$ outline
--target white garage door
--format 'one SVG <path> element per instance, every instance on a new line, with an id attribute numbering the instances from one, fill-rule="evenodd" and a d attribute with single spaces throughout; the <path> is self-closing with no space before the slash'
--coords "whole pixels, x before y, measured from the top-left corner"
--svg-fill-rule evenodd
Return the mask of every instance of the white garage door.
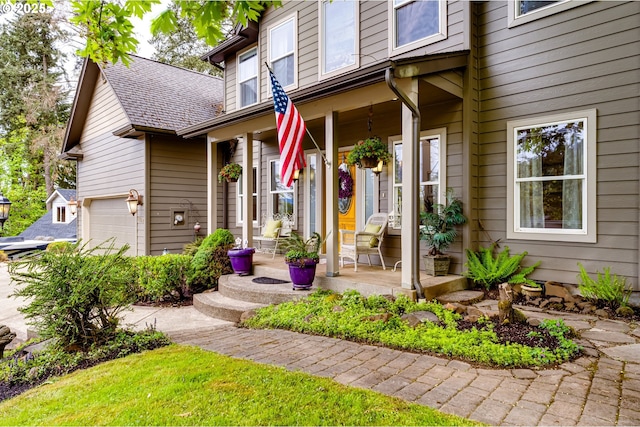
<path id="1" fill-rule="evenodd" d="M 98 245 L 111 238 L 115 238 L 115 246 L 120 247 L 127 243 L 129 244 L 130 248 L 127 254 L 134 255 L 136 246 L 136 222 L 137 218 L 132 216 L 129 212 L 123 198 L 117 198 L 115 199 L 93 200 L 90 206 L 89 231 L 91 242 L 90 246 L 93 247 Z"/>

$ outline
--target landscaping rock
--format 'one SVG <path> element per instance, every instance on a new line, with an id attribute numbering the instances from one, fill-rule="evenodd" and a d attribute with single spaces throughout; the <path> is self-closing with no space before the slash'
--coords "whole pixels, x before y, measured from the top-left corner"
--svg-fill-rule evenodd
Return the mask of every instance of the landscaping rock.
<path id="1" fill-rule="evenodd" d="M 393 316 L 389 313 L 382 313 L 377 315 L 367 316 L 361 319 L 364 321 L 371 321 L 371 322 L 380 320 L 386 323 Z"/>
<path id="2" fill-rule="evenodd" d="M 334 312 L 343 312 L 346 310 L 341 306 L 337 305 L 332 308 L 333 313 Z"/>
<path id="3" fill-rule="evenodd" d="M 419 311 L 417 312 L 409 313 L 402 316 L 401 319 L 406 322 L 412 327 L 414 328 L 424 322 L 430 322 L 440 326 L 441 322 L 437 315 L 432 312 L 426 311 Z"/>
<path id="4" fill-rule="evenodd" d="M 606 310 L 602 309 L 598 309 L 594 312 L 597 316 L 605 318 L 609 318 L 609 314 Z"/>
<path id="5" fill-rule="evenodd" d="M 5 325 L 0 325 L 0 360 L 3 356 L 4 350 L 7 345 L 16 337 L 16 334 L 11 332 L 10 328 Z"/>
<path id="6" fill-rule="evenodd" d="M 535 327 L 539 326 L 541 324 L 542 320 L 538 318 L 528 318 L 527 321 L 528 324 Z"/>
<path id="7" fill-rule="evenodd" d="M 575 298 L 571 295 L 570 291 L 561 284 L 557 282 L 551 281 L 547 281 L 545 284 L 545 295 L 549 297 L 557 297 L 561 298 L 564 302 L 575 302 Z"/>
<path id="8" fill-rule="evenodd" d="M 466 313 L 467 307 L 465 305 L 457 303 L 448 303 L 444 305 L 444 308 L 452 311 L 459 314 L 463 314 Z"/>
<path id="9" fill-rule="evenodd" d="M 466 311 L 467 315 L 476 317 L 476 319 L 485 315 L 485 313 L 481 310 L 475 307 L 471 306 L 469 307 L 468 307 Z"/>
<path id="10" fill-rule="evenodd" d="M 633 316 L 634 312 L 632 308 L 630 307 L 624 306 L 617 308 L 616 311 L 615 311 L 617 315 L 625 317 L 629 317 Z"/>

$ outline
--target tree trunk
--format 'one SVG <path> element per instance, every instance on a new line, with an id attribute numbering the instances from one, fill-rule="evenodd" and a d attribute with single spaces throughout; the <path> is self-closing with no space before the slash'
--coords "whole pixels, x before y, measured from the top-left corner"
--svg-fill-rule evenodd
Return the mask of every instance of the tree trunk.
<path id="1" fill-rule="evenodd" d="M 513 323 L 514 319 L 514 315 L 512 306 L 513 298 L 513 289 L 509 283 L 503 283 L 499 285 L 499 303 L 498 301 L 499 317 L 500 323 L 503 324 Z"/>

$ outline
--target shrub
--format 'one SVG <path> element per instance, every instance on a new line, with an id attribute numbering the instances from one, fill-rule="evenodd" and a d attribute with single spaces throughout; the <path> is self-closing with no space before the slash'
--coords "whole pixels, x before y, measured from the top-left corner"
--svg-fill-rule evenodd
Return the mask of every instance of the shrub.
<path id="1" fill-rule="evenodd" d="M 13 295 L 28 299 L 28 304 L 20 309 L 29 323 L 34 326 L 43 338 L 54 338 L 67 348 L 85 349 L 96 343 L 102 343 L 113 337 L 121 320 L 119 316 L 135 298 L 135 293 L 130 285 L 132 274 L 132 260 L 124 255 L 129 245 L 116 249 L 112 238 L 94 248 L 88 248 L 88 244 L 77 243 L 72 245 L 71 249 L 58 254 L 44 251 L 35 256 L 29 257 L 8 265 L 13 282 L 17 287 Z"/>
<path id="2" fill-rule="evenodd" d="M 134 332 L 127 330 L 120 330 L 107 341 L 101 345 L 93 345 L 84 352 L 76 352 L 70 353 L 58 343 L 52 343 L 46 346 L 42 351 L 30 353 L 26 357 L 10 359 L 8 358 L 0 362 L 0 382 L 6 382 L 11 385 L 30 384 L 38 383 L 52 376 L 60 376 L 71 372 L 79 368 L 87 368 L 103 361 L 124 357 L 130 354 L 150 350 L 171 344 L 169 338 L 161 332 L 156 331 L 152 326 L 142 331 Z"/>
<path id="3" fill-rule="evenodd" d="M 167 254 L 160 256 L 144 256 L 136 257 L 134 262 L 137 274 L 138 296 L 139 300 L 148 301 L 155 301 L 168 298 L 178 300 L 182 300 L 191 295 L 191 291 L 188 285 L 188 273 L 192 257 L 187 255 L 175 254 Z"/>
<path id="4" fill-rule="evenodd" d="M 501 283 L 507 282 L 513 284 L 526 284 L 530 286 L 538 287 L 539 285 L 526 277 L 540 264 L 540 261 L 531 266 L 522 268 L 520 264 L 527 253 L 526 251 L 522 253 L 510 256 L 508 246 L 494 258 L 493 253 L 495 248 L 495 244 L 487 248 L 480 248 L 477 253 L 468 249 L 466 251 L 468 262 L 464 265 L 469 269 L 462 274 L 471 279 L 476 283 L 483 285 L 487 290 Z"/>
<path id="5" fill-rule="evenodd" d="M 204 238 L 202 237 L 198 237 L 197 239 L 192 242 L 185 244 L 183 251 L 183 255 L 195 256 Z"/>
<path id="6" fill-rule="evenodd" d="M 231 232 L 225 229 L 217 229 L 215 232 L 205 238 L 202 242 L 191 262 L 189 277 L 189 284 L 194 287 L 207 289 L 217 286 L 218 278 L 223 274 L 230 274 L 233 272 L 227 251 L 235 245 L 235 240 Z"/>
<path id="7" fill-rule="evenodd" d="M 46 251 L 58 254 L 70 250 L 75 246 L 72 242 L 62 241 L 57 241 L 55 242 L 49 243 L 46 248 Z"/>
<path id="8" fill-rule="evenodd" d="M 623 306 L 627 306 L 632 292 L 632 288 L 626 284 L 626 278 L 617 276 L 616 274 L 611 275 L 609 267 L 605 267 L 603 273 L 596 271 L 597 277 L 597 281 L 591 278 L 585 270 L 581 263 L 577 263 L 580 268 L 580 272 L 578 276 L 579 282 L 578 288 L 583 296 L 596 302 L 603 302 L 614 309 Z"/>

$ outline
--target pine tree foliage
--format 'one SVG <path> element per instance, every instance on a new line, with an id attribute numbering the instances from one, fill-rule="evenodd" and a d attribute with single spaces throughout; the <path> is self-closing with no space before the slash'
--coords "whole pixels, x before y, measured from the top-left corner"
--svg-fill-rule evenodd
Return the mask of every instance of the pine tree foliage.
<path id="1" fill-rule="evenodd" d="M 478 253 L 468 249 L 466 251 L 468 261 L 465 265 L 468 269 L 462 274 L 488 289 L 494 287 L 501 283 L 507 282 L 513 284 L 525 284 L 531 286 L 537 287 L 540 286 L 527 277 L 536 267 L 540 265 L 540 261 L 528 267 L 522 267 L 521 262 L 528 253 L 526 251 L 520 254 L 515 254 L 510 257 L 510 249 L 506 247 L 494 257 L 495 244 L 487 248 L 479 248 Z"/>

